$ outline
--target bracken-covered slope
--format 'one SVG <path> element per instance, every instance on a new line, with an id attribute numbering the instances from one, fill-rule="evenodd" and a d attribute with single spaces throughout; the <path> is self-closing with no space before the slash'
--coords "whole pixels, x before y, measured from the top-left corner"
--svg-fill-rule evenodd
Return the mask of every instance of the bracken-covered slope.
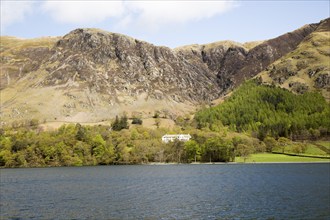
<path id="1" fill-rule="evenodd" d="M 265 82 L 273 83 L 297 93 L 303 93 L 306 91 L 314 90 L 321 91 L 324 97 L 330 102 L 330 19 L 322 20 L 316 30 L 307 37 L 299 44 L 297 48 L 270 65 L 266 70 L 259 74 Z"/>
<path id="2" fill-rule="evenodd" d="M 267 41 L 242 44 L 228 41 L 202 45 L 195 45 L 172 49 L 165 47 L 160 47 L 126 36 L 95 29 L 77 29 L 62 37 L 25 40 L 12 37 L 1 37 L 0 59 L 1 63 L 0 87 L 1 91 L 1 113 L 2 123 L 9 123 L 16 120 L 36 118 L 40 120 L 55 121 L 87 122 L 107 120 L 122 112 L 147 116 L 152 116 L 157 110 L 170 117 L 194 111 L 195 107 L 201 104 L 207 103 L 222 96 L 245 80 L 256 75 L 276 60 L 295 50 L 300 43 L 307 40 L 311 33 L 321 28 L 322 24 L 307 25 L 295 31 Z"/>

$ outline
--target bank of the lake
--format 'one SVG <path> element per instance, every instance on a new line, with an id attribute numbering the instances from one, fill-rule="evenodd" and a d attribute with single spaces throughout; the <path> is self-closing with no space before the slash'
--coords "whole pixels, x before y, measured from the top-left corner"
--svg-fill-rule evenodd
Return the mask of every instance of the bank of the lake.
<path id="1" fill-rule="evenodd" d="M 106 165 L 107 166 L 114 166 L 137 165 L 160 165 L 158 166 L 167 165 L 206 165 L 215 164 L 219 165 L 224 164 L 248 164 L 250 163 L 255 164 L 272 163 L 276 164 L 285 163 L 330 163 L 330 159 L 320 158 L 309 156 L 310 157 L 296 156 L 288 155 L 284 154 L 264 153 L 260 153 L 256 154 L 251 154 L 245 159 L 242 157 L 236 157 L 234 162 L 194 162 L 188 163 L 166 162 L 157 162 L 135 163 L 137 164 L 131 163 L 125 163 L 115 164 L 117 163 Z M 24 168 L 41 168 L 60 167 L 67 167 L 63 166 L 57 165 L 59 166 L 46 166 L 28 167 Z M 90 167 L 85 165 L 79 165 L 75 167 Z M 4 167 L 0 167 L 0 169 L 9 169 Z M 91 165 L 94 166 L 105 166 L 103 165 Z M 73 165 L 68 167 L 74 167 Z M 23 168 L 25 167 L 21 167 L 19 168 Z"/>

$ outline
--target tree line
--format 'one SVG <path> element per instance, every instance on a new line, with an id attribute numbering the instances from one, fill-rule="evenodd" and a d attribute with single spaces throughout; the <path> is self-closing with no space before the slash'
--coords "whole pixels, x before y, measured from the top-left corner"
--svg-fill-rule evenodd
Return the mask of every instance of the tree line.
<path id="1" fill-rule="evenodd" d="M 58 129 L 54 131 L 45 131 L 24 127 L 13 129 L 9 128 L 0 130 L 0 167 L 30 167 L 63 166 L 101 165 L 118 164 L 140 164 L 156 162 L 163 163 L 220 162 L 227 162 L 234 161 L 236 156 L 241 156 L 246 150 L 250 152 L 265 151 L 266 147 L 258 139 L 246 137 L 242 138 L 237 137 L 233 138 L 228 136 L 224 133 L 200 130 L 191 128 L 185 131 L 191 134 L 192 139 L 186 142 L 176 141 L 166 144 L 161 141 L 162 135 L 166 133 L 182 133 L 180 129 L 170 131 L 163 128 L 155 129 L 150 129 L 146 128 L 141 125 L 135 125 L 129 129 L 125 128 L 118 131 L 113 130 L 111 126 L 100 125 L 98 126 L 83 126 L 79 124 L 71 124 L 67 125 L 63 125 Z"/>

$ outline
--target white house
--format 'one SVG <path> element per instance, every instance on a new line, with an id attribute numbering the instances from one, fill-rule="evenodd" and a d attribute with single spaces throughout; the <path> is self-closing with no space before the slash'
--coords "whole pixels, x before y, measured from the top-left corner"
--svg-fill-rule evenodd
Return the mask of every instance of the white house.
<path id="1" fill-rule="evenodd" d="M 191 137 L 189 134 L 176 134 L 172 135 L 164 134 L 166 135 L 162 136 L 162 141 L 165 143 L 171 142 L 177 139 L 177 140 L 182 141 L 189 141 Z"/>

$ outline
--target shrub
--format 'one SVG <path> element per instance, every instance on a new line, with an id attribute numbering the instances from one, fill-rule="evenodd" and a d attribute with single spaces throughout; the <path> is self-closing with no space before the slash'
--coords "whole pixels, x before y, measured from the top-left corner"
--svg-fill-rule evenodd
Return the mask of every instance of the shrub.
<path id="1" fill-rule="evenodd" d="M 133 118 L 132 123 L 133 124 L 137 124 L 142 125 L 143 122 L 142 119 L 138 118 Z"/>

